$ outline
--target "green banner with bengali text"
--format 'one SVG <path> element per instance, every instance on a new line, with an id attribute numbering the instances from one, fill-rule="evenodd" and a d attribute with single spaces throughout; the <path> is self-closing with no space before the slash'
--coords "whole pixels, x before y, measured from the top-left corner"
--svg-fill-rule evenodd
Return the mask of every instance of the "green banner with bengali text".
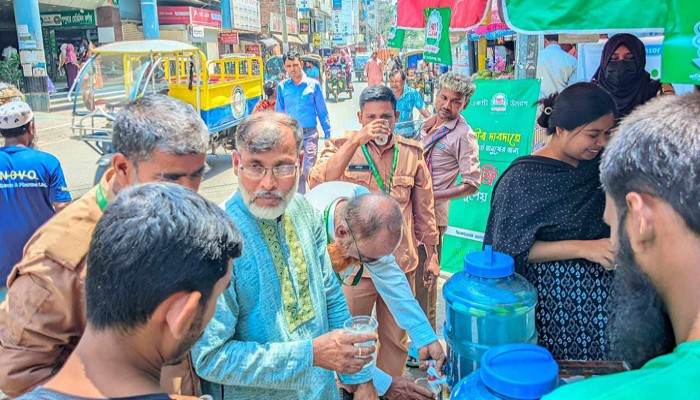
<path id="1" fill-rule="evenodd" d="M 669 0 L 669 12 L 664 37 L 662 63 L 662 81 L 668 83 L 684 83 L 700 85 L 700 0 Z"/>
<path id="2" fill-rule="evenodd" d="M 513 160 L 531 153 L 540 85 L 539 79 L 523 79 L 521 80 L 475 80 L 476 90 L 463 115 L 476 134 L 480 148 L 481 180 L 480 189 L 476 194 L 451 201 L 448 222 L 448 228 L 444 237 L 441 260 L 442 270 L 453 273 L 462 270 L 464 256 L 469 253 L 481 250 L 483 238 L 490 209 L 492 190 L 497 181 Z"/>
<path id="3" fill-rule="evenodd" d="M 507 25 L 519 33 L 534 34 L 595 33 L 627 31 L 649 32 L 653 31 L 660 32 L 664 29 L 668 7 L 667 0 L 502 0 L 501 9 Z M 695 3 L 699 0 L 687 0 Z"/>
<path id="4" fill-rule="evenodd" d="M 445 65 L 452 65 L 452 55 L 449 35 L 451 12 L 451 8 L 427 8 L 424 10 L 426 23 L 425 34 L 424 59 L 426 62 L 437 63 Z"/>

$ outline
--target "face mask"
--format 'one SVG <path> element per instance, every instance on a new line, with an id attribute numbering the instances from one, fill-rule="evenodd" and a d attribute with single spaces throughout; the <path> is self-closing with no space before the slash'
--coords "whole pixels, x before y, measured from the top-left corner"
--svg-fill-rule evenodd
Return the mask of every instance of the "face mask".
<path id="1" fill-rule="evenodd" d="M 615 86 L 623 86 L 635 80 L 637 76 L 637 69 L 635 61 L 631 60 L 625 60 L 623 61 L 617 61 L 609 62 L 605 71 L 605 77 L 608 82 Z"/>

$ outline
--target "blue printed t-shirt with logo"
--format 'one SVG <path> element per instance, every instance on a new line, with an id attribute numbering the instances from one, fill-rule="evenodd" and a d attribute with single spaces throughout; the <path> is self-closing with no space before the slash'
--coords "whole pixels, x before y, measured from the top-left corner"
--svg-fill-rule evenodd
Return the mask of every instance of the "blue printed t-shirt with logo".
<path id="1" fill-rule="evenodd" d="M 23 247 L 35 231 L 55 213 L 52 203 L 58 203 L 71 201 L 61 166 L 57 158 L 50 154 L 22 146 L 9 146 L 0 148 L 0 222 L 0 287 L 5 286 L 5 282 L 13 266 L 21 260 Z"/>

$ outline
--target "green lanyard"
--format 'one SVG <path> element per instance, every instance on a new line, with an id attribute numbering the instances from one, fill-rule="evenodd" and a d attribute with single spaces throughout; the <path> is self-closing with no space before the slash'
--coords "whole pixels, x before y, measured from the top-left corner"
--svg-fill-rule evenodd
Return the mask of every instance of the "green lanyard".
<path id="1" fill-rule="evenodd" d="M 104 193 L 103 188 L 101 183 L 99 183 L 98 186 L 96 193 L 96 200 L 97 204 L 101 211 L 105 212 L 104 211 L 108 204 L 108 201 Z"/>
<path id="2" fill-rule="evenodd" d="M 376 180 L 379 187 L 385 194 L 390 195 L 393 182 L 393 178 L 396 170 L 399 150 L 398 149 L 398 141 L 395 141 L 394 146 L 395 146 L 391 169 L 389 179 L 389 185 L 387 189 L 384 182 L 380 175 L 376 166 L 370 155 L 366 145 L 362 145 L 361 148 L 365 157 Z"/>
<path id="3" fill-rule="evenodd" d="M 333 205 L 337 204 L 338 200 L 335 200 L 326 207 L 324 211 L 324 228 L 326 232 L 327 244 L 332 243 L 329 228 L 329 218 L 330 210 Z M 360 268 L 354 278 L 352 282 L 349 286 L 357 286 L 362 278 L 364 268 L 364 264 L 360 264 Z M 340 274 L 334 271 L 335 276 L 341 285 L 346 285 L 340 276 Z"/>

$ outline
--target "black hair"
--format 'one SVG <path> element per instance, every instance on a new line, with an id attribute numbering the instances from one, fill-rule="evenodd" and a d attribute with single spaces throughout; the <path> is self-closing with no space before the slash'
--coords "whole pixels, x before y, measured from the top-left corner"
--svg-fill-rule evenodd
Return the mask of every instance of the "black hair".
<path id="1" fill-rule="evenodd" d="M 511 41 L 507 41 L 503 43 L 504 48 L 505 48 L 511 51 L 515 51 L 515 42 Z"/>
<path id="2" fill-rule="evenodd" d="M 204 307 L 211 296 L 215 285 L 228 271 L 229 262 L 241 255 L 242 237 L 237 227 L 223 210 L 191 190 L 175 184 L 160 182 L 133 186 L 121 192 L 115 201 L 109 204 L 96 226 L 89 249 L 87 273 L 85 280 L 85 296 L 88 322 L 97 330 L 113 329 L 128 333 L 146 323 L 160 304 L 176 292 L 201 292 L 200 307 Z"/>
<path id="3" fill-rule="evenodd" d="M 29 132 L 30 125 L 34 120 L 32 120 L 21 126 L 9 129 L 0 129 L 0 135 L 5 138 L 15 138 L 23 135 Z"/>
<path id="4" fill-rule="evenodd" d="M 557 126 L 567 130 L 571 130 L 594 121 L 610 113 L 617 119 L 619 114 L 615 101 L 609 93 L 595 84 L 587 82 L 580 82 L 566 88 L 559 94 L 555 93 L 546 98 L 539 101 L 542 106 L 542 112 L 537 120 L 537 124 L 547 129 L 547 135 L 555 134 Z"/>
<path id="5" fill-rule="evenodd" d="M 557 34 L 552 34 L 550 35 L 544 35 L 544 38 L 548 41 L 554 41 L 558 42 L 559 38 L 559 35 Z"/>
<path id="6" fill-rule="evenodd" d="M 300 54 L 296 51 L 292 50 L 287 52 L 283 55 L 283 60 L 291 60 L 300 59 Z"/>
<path id="7" fill-rule="evenodd" d="M 264 92 L 267 98 L 270 98 L 273 94 L 277 86 L 277 82 L 270 80 L 266 82 L 265 83 L 263 87 Z"/>
<path id="8" fill-rule="evenodd" d="M 403 80 L 405 81 L 407 78 L 406 72 L 403 69 L 399 68 L 393 68 L 390 74 L 390 77 L 392 77 L 396 75 L 398 73 L 400 73 Z"/>
<path id="9" fill-rule="evenodd" d="M 363 110 L 365 104 L 369 102 L 383 102 L 387 101 L 391 103 L 394 111 L 396 111 L 396 107 L 397 101 L 395 96 L 390 88 L 384 85 L 372 85 L 374 86 L 369 86 L 363 90 L 360 96 L 359 102 L 360 110 Z"/>

